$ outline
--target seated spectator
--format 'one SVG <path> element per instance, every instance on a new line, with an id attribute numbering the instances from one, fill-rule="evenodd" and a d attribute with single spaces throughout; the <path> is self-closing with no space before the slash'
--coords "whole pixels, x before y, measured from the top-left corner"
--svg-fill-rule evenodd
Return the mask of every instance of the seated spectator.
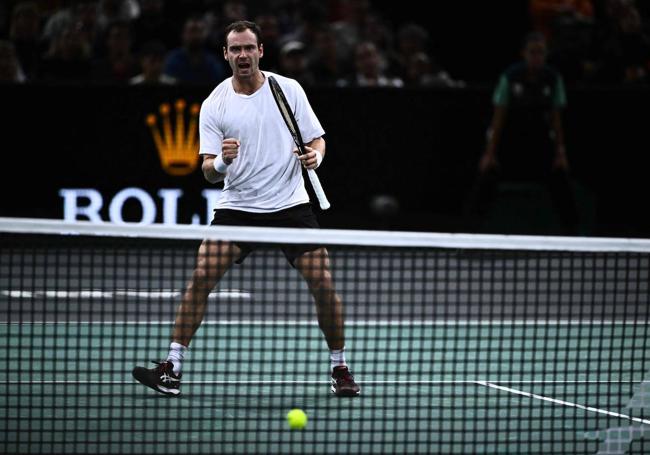
<path id="1" fill-rule="evenodd" d="M 402 78 L 406 78 L 406 74 L 409 60 L 415 55 L 419 53 L 423 53 L 428 54 L 429 33 L 424 28 L 419 25 L 411 23 L 407 23 L 398 29 L 396 42 L 396 47 L 389 57 L 390 72 Z"/>
<path id="2" fill-rule="evenodd" d="M 261 61 L 264 70 L 274 71 L 278 71 L 279 60 L 280 56 L 280 42 L 281 34 L 278 19 L 273 13 L 262 13 L 257 15 L 254 21 L 260 28 L 261 32 L 261 41 L 264 47 L 264 54 L 263 61 Z"/>
<path id="3" fill-rule="evenodd" d="M 553 42 L 553 31 L 559 21 L 569 19 L 576 21 L 590 22 L 593 20 L 594 10 L 592 0 L 530 0 L 530 12 L 534 30 L 541 32 L 549 42 Z"/>
<path id="4" fill-rule="evenodd" d="M 225 70 L 223 64 L 207 50 L 206 45 L 207 32 L 205 22 L 199 17 L 192 17 L 185 22 L 182 38 L 183 46 L 172 51 L 167 58 L 164 72 L 174 78 L 180 83 L 213 85 L 222 81 L 225 77 Z"/>
<path id="5" fill-rule="evenodd" d="M 129 82 L 133 85 L 138 85 L 142 84 L 149 85 L 172 85 L 176 83 L 175 79 L 163 73 L 163 68 L 165 52 L 165 47 L 161 42 L 155 41 L 143 44 L 140 54 L 140 64 L 142 73 L 132 78 Z"/>
<path id="6" fill-rule="evenodd" d="M 0 43 L 0 83 L 23 83 L 26 79 L 19 62 L 14 48 L 12 43 L 7 41 L 2 40 Z"/>
<path id="7" fill-rule="evenodd" d="M 456 81 L 452 79 L 448 73 L 441 68 L 434 62 L 430 58 L 425 52 L 419 52 L 410 56 L 406 64 L 406 71 L 404 80 L 405 86 L 412 87 L 465 87 L 464 81 Z"/>
<path id="8" fill-rule="evenodd" d="M 594 64 L 590 55 L 590 48 L 593 40 L 594 26 L 594 8 L 591 0 L 530 0 L 530 15 L 535 30 L 544 34 L 549 44 L 549 60 L 563 75 L 564 79 L 570 83 L 582 82 L 587 81 L 593 77 Z"/>
<path id="9" fill-rule="evenodd" d="M 139 52 L 143 45 L 152 41 L 157 41 L 163 44 L 167 50 L 179 46 L 179 28 L 175 22 L 165 15 L 163 0 L 140 0 L 140 14 L 138 18 L 133 21 L 132 27 L 134 38 L 134 49 Z"/>
<path id="10" fill-rule="evenodd" d="M 98 5 L 97 14 L 97 23 L 100 29 L 107 31 L 110 25 L 115 22 L 124 22 L 129 23 L 137 18 L 140 13 L 140 7 L 137 0 L 100 0 Z"/>
<path id="11" fill-rule="evenodd" d="M 595 47 L 600 50 L 598 82 L 613 83 L 643 83 L 648 82 L 648 63 L 650 59 L 650 39 L 644 30 L 641 16 L 634 2 L 629 0 L 607 0 L 605 21 L 599 29 Z"/>
<path id="12" fill-rule="evenodd" d="M 102 34 L 97 22 L 98 8 L 98 0 L 77 0 L 66 8 L 62 8 L 50 15 L 44 25 L 41 37 L 42 42 L 51 43 L 56 37 L 60 36 L 64 28 L 68 27 L 70 23 L 75 23 L 79 33 L 83 35 L 81 39 L 89 44 L 90 48 L 89 52 L 95 57 L 105 54 L 102 45 Z"/>
<path id="13" fill-rule="evenodd" d="M 382 56 L 377 49 L 374 43 L 368 42 L 362 42 L 355 47 L 355 73 L 351 76 L 347 78 L 341 79 L 337 82 L 337 86 L 342 87 L 352 86 L 355 87 L 403 87 L 403 81 L 399 78 L 394 78 L 386 75 L 384 68 L 386 66 Z"/>
<path id="14" fill-rule="evenodd" d="M 131 45 L 130 28 L 129 23 L 117 21 L 111 24 L 107 30 L 106 41 L 107 57 L 97 60 L 94 65 L 93 78 L 96 82 L 107 82 L 126 83 L 133 77 L 139 73 L 138 64 L 131 50 Z"/>
<path id="15" fill-rule="evenodd" d="M 28 80 L 32 80 L 36 78 L 41 57 L 45 50 L 40 38 L 40 21 L 38 8 L 35 2 L 26 2 L 17 4 L 12 11 L 9 35 L 24 74 Z"/>
<path id="16" fill-rule="evenodd" d="M 48 82 L 86 82 L 90 80 L 92 67 L 91 60 L 91 46 L 86 37 L 79 22 L 71 21 L 57 32 L 51 41 L 50 46 L 41 63 L 39 79 Z"/>
<path id="17" fill-rule="evenodd" d="M 338 80 L 348 75 L 351 71 L 350 65 L 340 54 L 335 31 L 327 24 L 323 24 L 316 32 L 315 39 L 312 51 L 308 56 L 310 69 L 317 85 L 326 86 L 335 86 Z"/>
<path id="18" fill-rule="evenodd" d="M 296 41 L 290 41 L 283 45 L 280 52 L 278 71 L 281 75 L 297 80 L 303 86 L 310 86 L 314 85 L 314 75 L 309 71 L 306 56 L 305 46 L 302 42 Z"/>

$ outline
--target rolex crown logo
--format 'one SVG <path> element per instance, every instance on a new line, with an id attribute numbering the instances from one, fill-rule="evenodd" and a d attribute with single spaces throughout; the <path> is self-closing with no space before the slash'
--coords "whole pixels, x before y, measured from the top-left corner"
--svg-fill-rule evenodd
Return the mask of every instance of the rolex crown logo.
<path id="1" fill-rule="evenodd" d="M 172 129 L 171 108 L 169 103 L 161 104 L 159 110 L 162 122 L 162 133 L 159 128 L 157 115 L 149 114 L 146 118 L 146 122 L 152 134 L 156 146 L 163 170 L 170 175 L 177 176 L 188 175 L 196 169 L 199 160 L 198 149 L 197 124 L 200 108 L 198 104 L 192 104 L 189 110 L 189 122 L 186 129 L 185 111 L 187 106 L 185 100 L 179 99 L 174 103 L 175 115 L 175 124 Z"/>

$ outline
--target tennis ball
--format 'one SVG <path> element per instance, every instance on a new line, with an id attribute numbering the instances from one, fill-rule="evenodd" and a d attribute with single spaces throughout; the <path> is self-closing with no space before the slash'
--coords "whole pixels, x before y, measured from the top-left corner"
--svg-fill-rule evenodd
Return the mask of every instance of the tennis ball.
<path id="1" fill-rule="evenodd" d="M 303 410 L 299 409 L 293 409 L 287 413 L 287 420 L 289 425 L 291 429 L 302 429 L 306 426 L 308 418 L 306 414 Z"/>

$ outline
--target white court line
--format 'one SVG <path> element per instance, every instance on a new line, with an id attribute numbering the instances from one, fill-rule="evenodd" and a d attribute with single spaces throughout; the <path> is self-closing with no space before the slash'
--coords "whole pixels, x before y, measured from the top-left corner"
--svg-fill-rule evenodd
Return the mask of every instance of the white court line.
<path id="1" fill-rule="evenodd" d="M 557 326 L 582 325 L 586 326 L 599 325 L 648 325 L 650 321 L 618 320 L 563 320 L 491 320 L 487 321 L 473 320 L 433 320 L 411 321 L 379 320 L 348 320 L 344 323 L 347 326 L 413 327 L 446 326 Z M 318 326 L 317 320 L 207 320 L 202 322 L 202 325 L 230 326 L 235 325 L 271 326 Z M 163 321 L 159 320 L 149 321 L 56 321 L 0 321 L 0 325 L 22 325 L 37 324 L 41 325 L 60 324 L 76 324 L 137 325 L 168 325 L 173 323 L 172 319 Z"/>
<path id="2" fill-rule="evenodd" d="M 587 411 L 624 419 L 634 422 L 650 425 L 650 420 L 643 419 L 627 415 L 593 407 L 570 402 L 527 392 L 499 385 L 492 382 L 484 381 L 476 381 L 477 384 L 505 392 L 526 397 L 564 406 L 571 407 Z"/>
<path id="3" fill-rule="evenodd" d="M 116 297 L 128 297 L 142 299 L 174 299 L 178 298 L 182 295 L 182 291 L 178 290 L 163 289 L 141 290 L 135 289 L 97 290 L 90 289 L 86 290 L 23 290 L 5 289 L 0 291 L 0 295 L 16 299 L 46 298 L 51 299 L 108 299 Z M 251 299 L 253 295 L 249 292 L 236 289 L 223 289 L 210 293 L 209 297 Z"/>

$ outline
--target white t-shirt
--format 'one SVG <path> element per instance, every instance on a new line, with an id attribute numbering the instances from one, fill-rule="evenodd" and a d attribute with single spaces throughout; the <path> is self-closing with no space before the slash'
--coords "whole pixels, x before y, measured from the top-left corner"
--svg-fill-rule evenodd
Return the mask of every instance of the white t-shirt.
<path id="1" fill-rule="evenodd" d="M 269 72 L 263 72 L 266 77 L 263 86 L 251 95 L 238 94 L 233 90 L 232 77 L 221 82 L 202 104 L 199 121 L 200 145 L 199 154 L 219 155 L 222 151 L 222 141 L 227 138 L 237 138 L 240 142 L 239 155 L 229 167 L 225 178 L 223 191 L 216 205 L 218 209 L 226 208 L 260 213 L 277 211 L 308 202 L 309 198 L 305 188 L 300 163 L 293 151 L 296 147 L 274 99 L 268 83 L 268 76 L 274 76 L 281 86 L 294 113 L 304 141 L 309 142 L 324 135 L 324 130 L 312 109 L 302 88 L 297 81 Z"/>

